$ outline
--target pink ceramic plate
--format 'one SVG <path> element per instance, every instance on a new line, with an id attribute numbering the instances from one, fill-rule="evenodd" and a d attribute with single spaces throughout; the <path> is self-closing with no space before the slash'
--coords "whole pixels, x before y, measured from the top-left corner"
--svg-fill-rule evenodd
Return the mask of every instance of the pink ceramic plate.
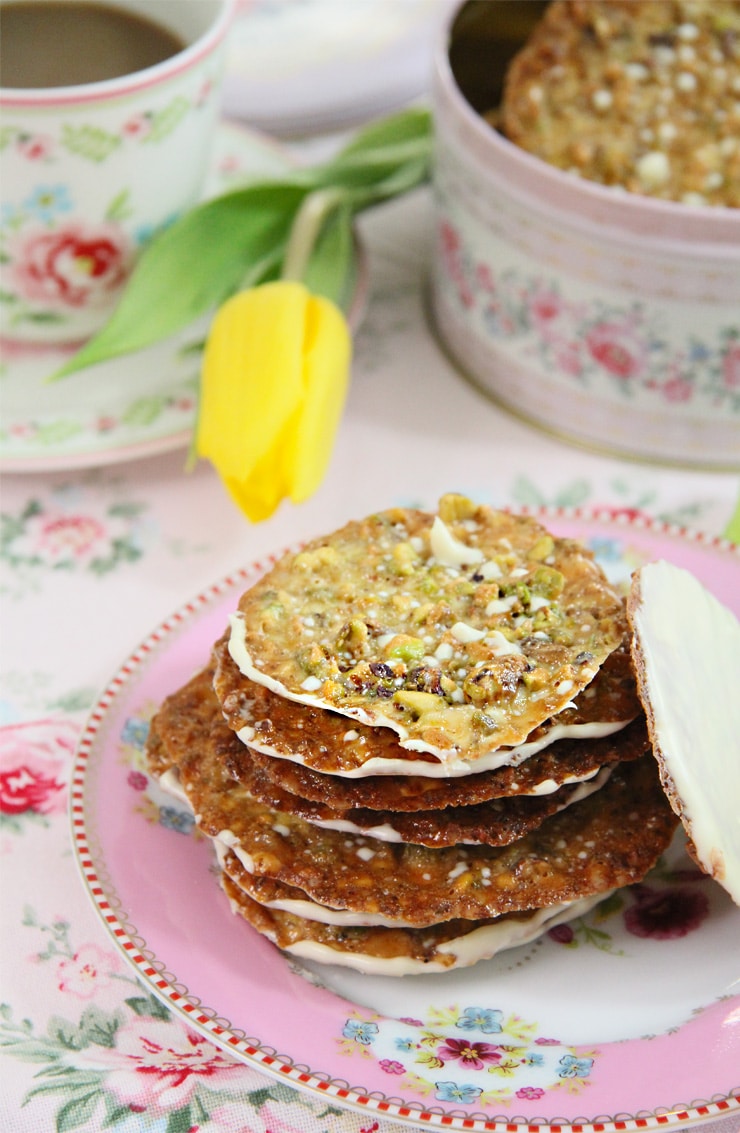
<path id="1" fill-rule="evenodd" d="M 289 960 L 232 913 L 213 876 L 210 844 L 192 833 L 192 818 L 162 794 L 145 773 L 142 750 L 148 720 L 157 704 L 204 663 L 240 593 L 270 564 L 260 562 L 221 581 L 163 622 L 123 665 L 92 712 L 75 763 L 72 818 L 75 845 L 84 881 L 107 928 L 144 983 L 194 1028 L 248 1063 L 339 1104 L 433 1128 L 573 1133 L 691 1126 L 725 1113 L 740 1113 L 740 992 L 737 965 L 740 913 L 720 887 L 697 872 L 679 840 L 643 884 L 620 892 L 582 920 L 470 970 L 400 980 L 364 977 L 337 967 L 308 969 Z M 627 516 L 550 512 L 544 516 L 552 530 L 586 540 L 612 576 L 626 582 L 632 569 L 647 559 L 665 558 L 691 570 L 726 604 L 740 614 L 740 554 L 727 543 Z"/>

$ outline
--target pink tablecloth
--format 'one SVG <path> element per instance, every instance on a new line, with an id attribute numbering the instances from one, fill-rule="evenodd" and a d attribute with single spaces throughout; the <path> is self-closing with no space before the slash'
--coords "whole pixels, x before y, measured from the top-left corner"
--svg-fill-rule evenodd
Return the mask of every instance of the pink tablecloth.
<path id="1" fill-rule="evenodd" d="M 252 527 L 236 512 L 208 465 L 186 474 L 182 452 L 96 468 L 6 476 L 0 553 L 3 605 L 0 777 L 2 900 L 1 1129 L 6 1133 L 58 1130 L 177 1133 L 290 1133 L 297 1130 L 336 1133 L 390 1133 L 402 1127 L 372 1112 L 356 1113 L 277 1081 L 223 1054 L 150 999 L 115 951 L 78 878 L 67 821 L 68 779 L 78 734 L 97 693 L 132 649 L 165 615 L 225 573 L 305 536 L 319 534 L 374 509 L 408 501 L 431 505 L 444 489 L 462 490 L 498 505 L 601 506 L 685 524 L 712 534 L 722 532 L 738 495 L 737 477 L 629 463 L 576 450 L 509 418 L 462 381 L 442 355 L 427 327 L 422 301 L 430 202 L 423 191 L 374 213 L 362 224 L 369 251 L 370 299 L 358 338 L 351 396 L 327 480 L 315 498 L 300 508 L 285 506 L 263 526 Z M 740 1127 L 740 1110 L 704 1129 L 732 1133 Z M 149 1043 L 151 1062 L 132 1069 L 132 1049 Z M 171 1052 L 166 1073 L 158 1050 Z"/>

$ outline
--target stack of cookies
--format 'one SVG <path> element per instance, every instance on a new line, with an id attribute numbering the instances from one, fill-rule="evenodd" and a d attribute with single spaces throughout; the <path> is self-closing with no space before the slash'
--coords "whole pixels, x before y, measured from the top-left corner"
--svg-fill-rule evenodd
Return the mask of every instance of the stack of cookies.
<path id="1" fill-rule="evenodd" d="M 618 887 L 641 880 L 666 848 L 678 823 L 661 785 L 633 675 L 625 602 L 582 545 L 552 535 L 533 519 L 496 511 L 457 495 L 446 495 L 435 513 L 398 508 L 368 516 L 285 556 L 244 595 L 204 669 L 165 701 L 153 719 L 147 752 L 152 773 L 186 799 L 217 852 L 221 883 L 235 911 L 287 953 L 370 972 L 397 975 L 467 966 L 585 912 Z"/>

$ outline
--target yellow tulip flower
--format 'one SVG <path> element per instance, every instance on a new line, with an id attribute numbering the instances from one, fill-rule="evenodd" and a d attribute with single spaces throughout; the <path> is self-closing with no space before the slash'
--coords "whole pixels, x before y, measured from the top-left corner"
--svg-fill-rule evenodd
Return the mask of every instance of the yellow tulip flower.
<path id="1" fill-rule="evenodd" d="M 235 294 L 218 310 L 209 331 L 202 366 L 199 413 L 194 446 L 195 454 L 211 461 L 233 499 L 250 520 L 256 522 L 270 517 L 285 497 L 297 503 L 311 497 L 324 478 L 346 397 L 352 349 L 351 336 L 345 317 L 334 303 L 309 291 L 302 283 L 287 280 L 263 284 Z"/>

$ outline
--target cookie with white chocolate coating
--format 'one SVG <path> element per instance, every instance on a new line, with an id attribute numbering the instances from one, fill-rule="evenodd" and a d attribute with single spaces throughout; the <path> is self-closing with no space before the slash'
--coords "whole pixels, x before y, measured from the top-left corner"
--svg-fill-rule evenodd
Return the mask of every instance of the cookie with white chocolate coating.
<path id="1" fill-rule="evenodd" d="M 495 510 L 457 495 L 442 496 L 437 514 L 402 508 L 376 513 L 309 544 L 303 551 L 287 555 L 242 597 L 232 622 L 229 650 L 240 671 L 249 679 L 297 702 L 330 710 L 365 724 L 391 728 L 403 749 L 430 754 L 445 765 L 463 758 L 469 771 L 486 754 L 523 742 L 535 728 L 564 709 L 590 683 L 607 657 L 622 643 L 626 628 L 623 600 L 587 549 L 573 540 L 555 538 L 533 518 Z"/>

